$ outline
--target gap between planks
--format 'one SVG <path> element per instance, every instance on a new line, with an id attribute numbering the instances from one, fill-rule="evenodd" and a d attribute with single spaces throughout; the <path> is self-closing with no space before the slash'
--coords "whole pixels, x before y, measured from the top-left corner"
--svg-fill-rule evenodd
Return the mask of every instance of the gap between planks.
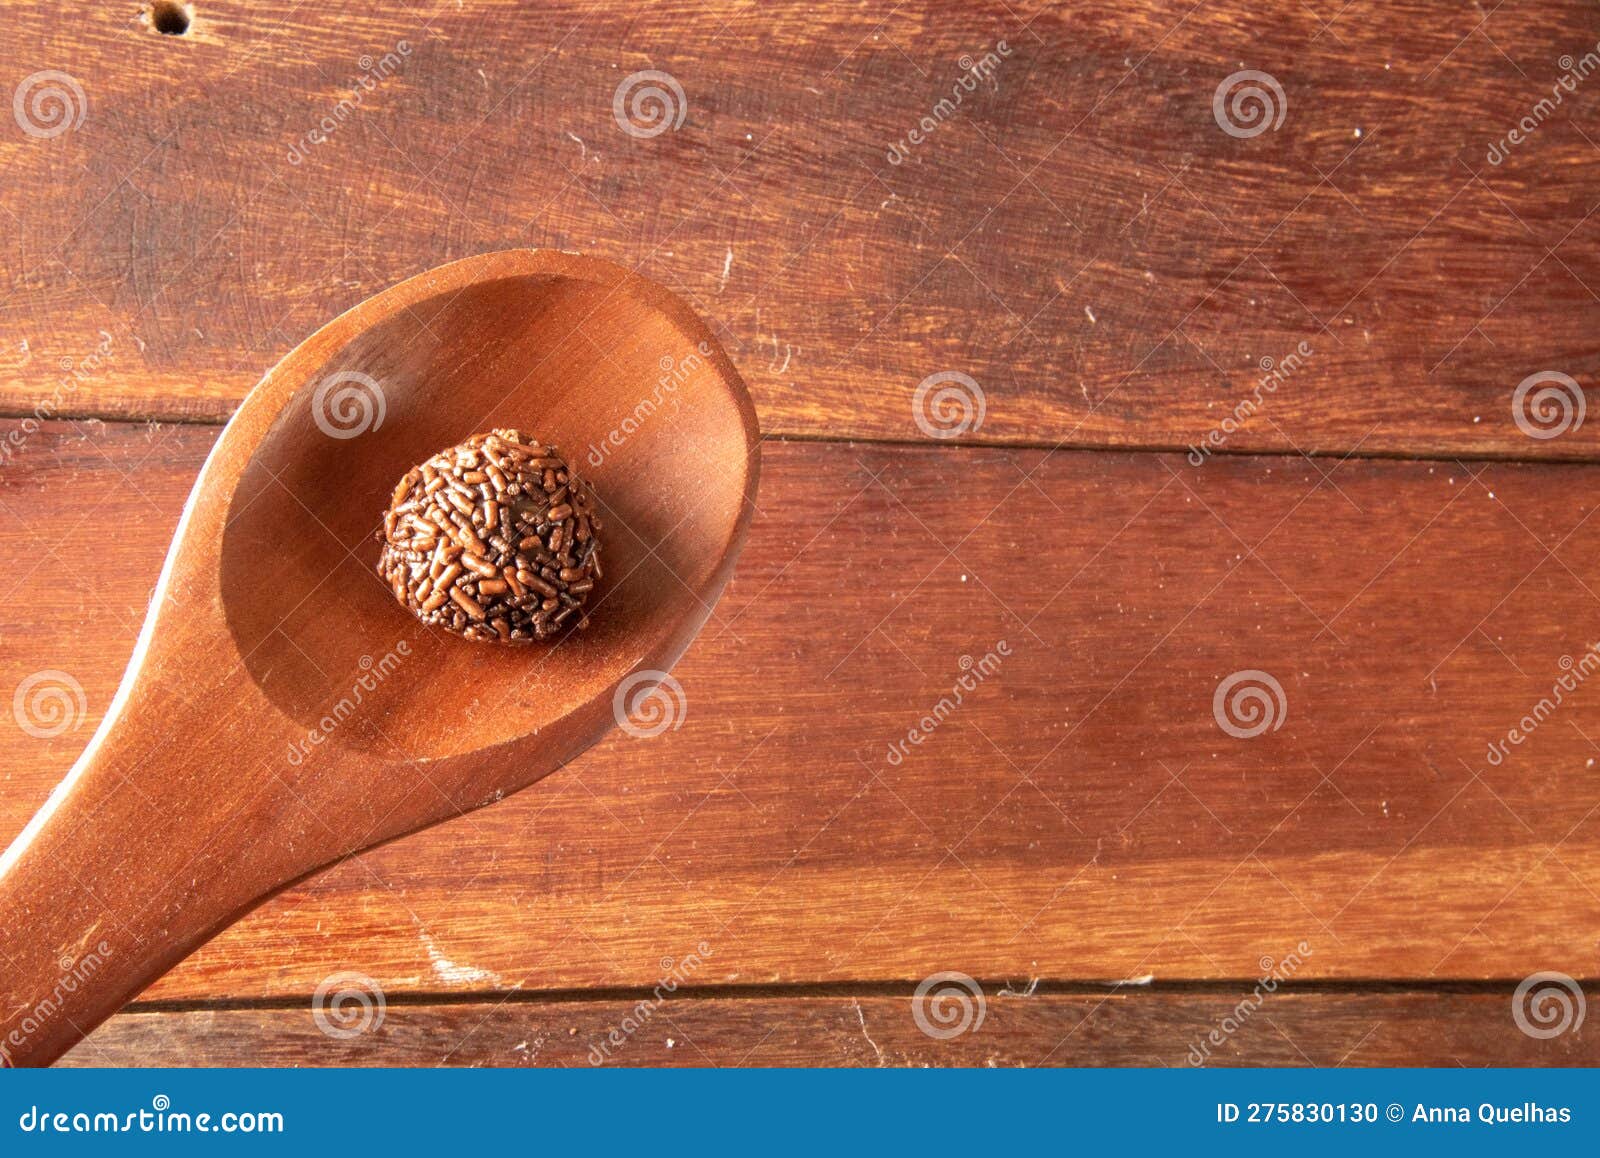
<path id="1" fill-rule="evenodd" d="M 1112 996 L 1228 996 L 1258 983 L 1260 979 L 1242 977 L 1226 979 L 1123 980 L 1119 981 L 974 978 L 986 996 L 1094 998 Z M 532 1005 L 561 1005 L 613 1001 L 627 1003 L 654 998 L 651 987 L 597 987 L 541 990 L 520 989 L 418 990 L 384 994 L 386 1005 L 420 1006 L 510 1003 Z M 1419 996 L 1508 996 L 1521 978 L 1419 980 L 1382 978 L 1281 980 L 1274 992 L 1283 995 L 1328 996 L 1412 995 Z M 821 983 L 681 986 L 671 994 L 674 1001 L 704 1001 L 797 999 L 910 998 L 918 981 L 899 982 L 874 981 Z M 305 1006 L 311 994 L 265 997 L 134 1001 L 122 1013 L 170 1013 L 299 1009 Z M 1586 975 L 1579 983 L 1594 980 Z"/>
<path id="2" fill-rule="evenodd" d="M 763 432 L 762 442 L 815 443 L 939 450 L 993 450 L 1187 456 L 1192 446 L 1172 443 L 1115 443 L 1038 439 L 976 439 L 960 437 L 938 440 L 865 436 L 831 436 L 801 432 Z M 1576 466 L 1600 464 L 1600 453 L 1544 454 L 1518 455 L 1485 450 L 1462 453 L 1421 449 L 1410 451 L 1316 448 L 1247 447 L 1214 448 L 1209 457 L 1249 459 L 1266 458 L 1331 460 L 1463 463 L 1474 462 L 1540 466 Z M 223 428 L 228 420 L 206 416 L 87 410 L 58 412 L 40 420 L 29 410 L 0 402 L 0 421 L 34 420 L 63 423 L 99 421 L 103 424 L 132 427 L 150 425 Z"/>

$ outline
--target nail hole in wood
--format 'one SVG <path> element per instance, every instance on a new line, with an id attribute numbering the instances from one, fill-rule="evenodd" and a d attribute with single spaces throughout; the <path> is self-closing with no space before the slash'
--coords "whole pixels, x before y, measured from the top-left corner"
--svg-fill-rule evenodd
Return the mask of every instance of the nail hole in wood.
<path id="1" fill-rule="evenodd" d="M 192 11 L 189 5 L 175 0 L 156 0 L 150 5 L 149 16 L 151 28 L 164 35 L 184 35 L 189 29 L 192 18 Z"/>

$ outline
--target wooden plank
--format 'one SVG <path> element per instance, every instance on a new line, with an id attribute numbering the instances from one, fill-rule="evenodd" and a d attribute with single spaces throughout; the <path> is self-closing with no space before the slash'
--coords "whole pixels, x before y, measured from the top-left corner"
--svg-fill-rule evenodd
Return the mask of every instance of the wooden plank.
<path id="1" fill-rule="evenodd" d="M 1512 390 L 1530 374 L 1554 370 L 1594 386 L 1600 323 L 1599 103 L 1580 94 L 1600 31 L 1600 10 L 1578 0 L 1494 8 L 1405 0 L 1340 6 L 1167 0 L 1051 6 L 995 0 L 879 8 L 829 0 L 788 13 L 757 5 L 514 4 L 495 0 L 358 13 L 323 4 L 269 11 L 235 0 L 202 3 L 188 36 L 158 36 L 117 5 L 79 9 L 6 0 L 0 32 L 11 92 L 39 70 L 61 70 L 78 82 L 88 111 L 76 129 L 45 138 L 12 130 L 0 142 L 0 405 L 6 412 L 219 418 L 293 342 L 379 288 L 454 257 L 522 244 L 581 249 L 632 265 L 688 294 L 715 322 L 752 385 L 767 432 L 915 440 L 914 388 L 935 372 L 969 374 L 985 394 L 986 416 L 971 441 L 1186 448 L 1260 400 L 1226 448 L 1593 458 L 1600 423 L 1547 440 L 1526 437 L 1513 420 Z M 1229 135 L 1213 113 L 1217 87 L 1240 68 L 1267 72 L 1283 90 L 1281 125 L 1255 136 Z M 623 131 L 612 105 L 626 77 L 666 70 L 683 91 L 681 127 L 647 138 Z M 1283 369 L 1304 341 L 1310 352 L 1284 383 L 1262 390 L 1264 359 Z"/>
<path id="2" fill-rule="evenodd" d="M 1257 1003 L 1248 991 L 1022 995 L 989 990 L 980 1021 L 973 1001 L 968 1031 L 940 1040 L 919 1029 L 910 995 L 713 997 L 669 997 L 659 1004 L 649 992 L 625 998 L 386 1005 L 380 1019 L 374 1003 L 367 1032 L 332 1038 L 319 1029 L 311 1008 L 219 1009 L 125 1013 L 109 1021 L 63 1060 L 65 1066 L 596 1066 L 1187 1066 L 1595 1065 L 1600 1059 L 1594 1032 L 1586 1027 L 1545 1039 L 1530 1038 L 1513 1023 L 1508 993 L 1333 993 L 1281 991 Z M 952 1005 L 950 1023 L 928 1022 L 941 1031 L 957 1028 L 966 1014 Z M 352 1030 L 367 1015 L 350 1006 L 351 1020 L 334 1026 Z"/>
<path id="3" fill-rule="evenodd" d="M 1600 468 L 1576 465 L 1452 464 L 1233 457 L 1190 469 L 1179 456 L 769 442 L 753 534 L 725 600 L 676 672 L 687 704 L 678 728 L 648 740 L 617 733 L 568 768 L 506 802 L 344 863 L 269 902 L 150 991 L 154 1000 L 303 995 L 340 969 L 371 974 L 391 993 L 654 985 L 662 959 L 709 945 L 700 984 L 907 980 L 954 968 L 975 976 L 1088 980 L 1250 977 L 1306 941 L 1298 978 L 1521 978 L 1538 969 L 1592 976 L 1600 837 L 1594 786 L 1600 695 L 1591 679 L 1600 521 L 1592 518 Z M 0 693 L 47 669 L 80 683 L 86 710 L 75 728 L 41 739 L 0 713 L 0 840 L 17 832 L 84 744 L 110 698 L 184 495 L 215 433 L 205 427 L 55 423 L 33 434 L 0 475 L 0 553 L 9 563 L 0 610 Z M 1222 731 L 1212 705 L 1225 678 L 1264 670 L 1284 691 L 1274 730 L 1244 740 Z M 1553 712 L 1537 706 L 1564 674 L 1574 684 Z"/>

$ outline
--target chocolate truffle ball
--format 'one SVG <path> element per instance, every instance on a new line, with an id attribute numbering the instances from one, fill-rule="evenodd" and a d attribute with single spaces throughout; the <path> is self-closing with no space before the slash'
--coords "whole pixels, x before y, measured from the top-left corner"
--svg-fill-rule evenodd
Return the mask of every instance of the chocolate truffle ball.
<path id="1" fill-rule="evenodd" d="M 603 526 L 593 512 L 593 494 L 571 470 L 556 448 L 543 445 L 516 430 L 500 429 L 474 436 L 408 471 L 397 485 L 379 537 L 382 544 L 377 570 L 401 604 L 423 621 L 474 640 L 517 642 L 549 639 L 571 624 L 587 627 L 584 607 L 600 575 L 598 534 Z"/>

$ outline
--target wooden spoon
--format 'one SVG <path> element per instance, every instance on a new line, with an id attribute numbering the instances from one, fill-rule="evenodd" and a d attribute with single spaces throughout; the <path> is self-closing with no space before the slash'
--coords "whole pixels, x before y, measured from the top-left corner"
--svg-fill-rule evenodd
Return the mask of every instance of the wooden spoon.
<path id="1" fill-rule="evenodd" d="M 758 475 L 758 433 L 753 407 L 739 375 L 708 329 L 676 295 L 613 264 L 554 251 L 507 251 L 454 262 L 376 295 L 312 335 L 265 376 L 221 434 L 187 502 L 123 683 L 85 753 L 0 861 L 0 1057 L 16 1065 L 46 1065 L 193 950 L 275 892 L 338 858 L 498 800 L 555 770 L 600 738 L 688 647 L 728 579 L 752 513 Z M 415 621 L 375 575 L 376 532 L 397 479 L 430 454 L 492 427 L 516 427 L 558 447 L 594 488 L 605 523 L 605 576 L 590 598 L 590 626 L 548 645 L 512 647 L 466 641 Z"/>

